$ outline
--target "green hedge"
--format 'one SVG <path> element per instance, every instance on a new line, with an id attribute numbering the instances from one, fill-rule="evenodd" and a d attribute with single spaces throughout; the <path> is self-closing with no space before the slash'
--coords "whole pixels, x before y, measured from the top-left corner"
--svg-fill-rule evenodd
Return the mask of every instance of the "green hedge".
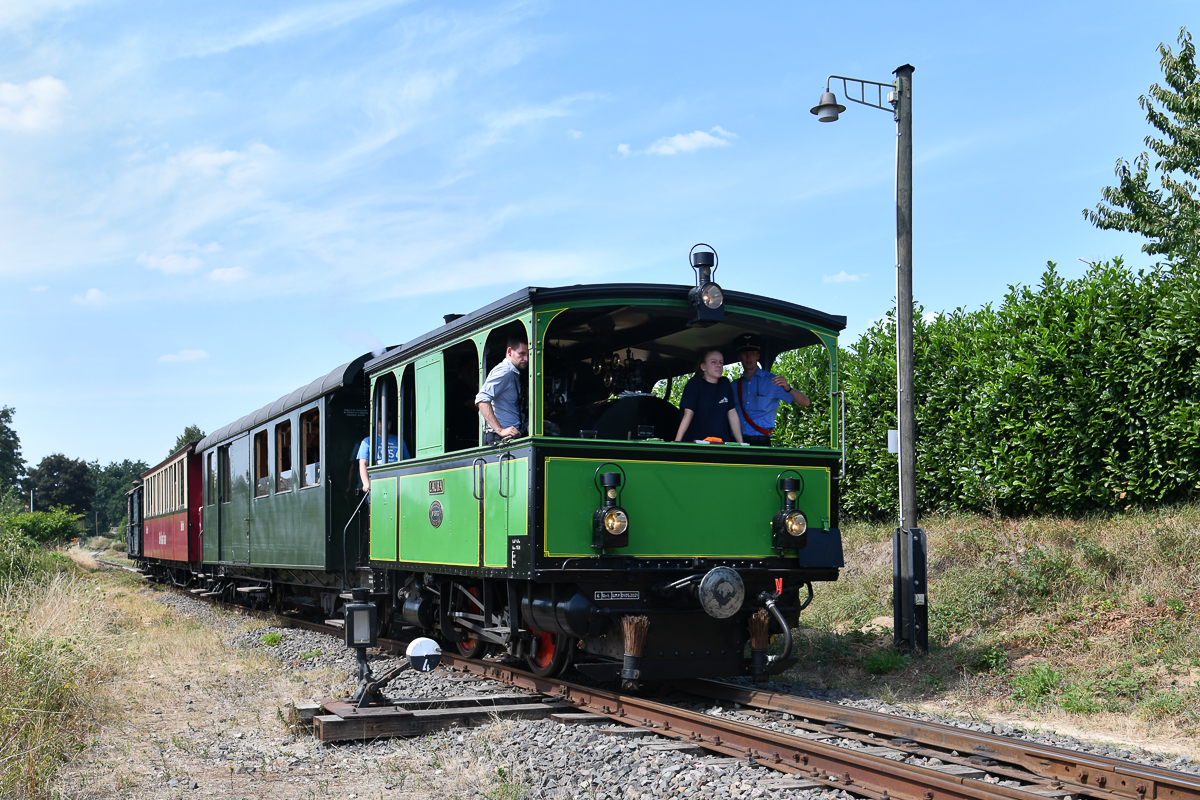
<path id="1" fill-rule="evenodd" d="M 918 500 L 922 511 L 969 511 L 1007 514 L 1087 512 L 1174 502 L 1200 497 L 1200 272 L 1188 265 L 1133 273 L 1119 261 L 1094 266 L 1081 279 L 1065 280 L 1050 263 L 1038 287 L 1012 287 L 999 308 L 954 311 L 926 320 L 915 314 L 914 357 L 916 379 Z M 847 479 L 843 487 L 844 512 L 853 519 L 885 519 L 896 515 L 896 457 L 886 452 L 886 430 L 895 427 L 895 318 L 891 314 L 839 353 L 841 382 L 847 394 Z M 828 444 L 828 415 L 782 407 L 776 437 L 783 444 Z M 817 386 L 828 386 L 824 354 L 813 348 L 783 355 L 775 367 L 817 400 Z"/>
<path id="2" fill-rule="evenodd" d="M 20 501 L 14 493 L 0 495 L 0 587 L 11 581 L 27 578 L 38 578 L 71 568 L 71 560 L 64 555 L 44 546 L 75 535 L 80 516 L 61 509 L 48 512 L 20 513 Z"/>

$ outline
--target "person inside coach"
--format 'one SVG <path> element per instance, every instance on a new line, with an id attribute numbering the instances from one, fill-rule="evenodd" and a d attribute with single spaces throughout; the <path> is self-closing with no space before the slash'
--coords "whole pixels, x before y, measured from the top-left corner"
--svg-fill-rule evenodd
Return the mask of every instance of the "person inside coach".
<path id="1" fill-rule="evenodd" d="M 475 403 L 485 423 L 483 436 L 485 445 L 493 445 L 502 439 L 524 435 L 524 420 L 520 403 L 522 372 L 529 364 L 529 351 L 527 342 L 523 333 L 508 338 L 505 358 L 491 370 L 475 398 Z"/>
<path id="2" fill-rule="evenodd" d="M 358 465 L 358 475 L 361 486 L 363 492 L 370 493 L 370 480 L 368 471 L 370 452 L 369 437 L 365 437 L 361 441 L 357 450 L 355 459 Z M 398 438 L 393 431 L 393 426 L 390 419 L 387 424 L 388 433 L 387 442 L 387 463 L 397 461 L 397 450 L 400 449 L 401 459 L 408 460 L 410 456 L 406 443 L 398 443 Z M 376 463 L 384 463 L 384 450 L 381 438 L 376 436 Z"/>

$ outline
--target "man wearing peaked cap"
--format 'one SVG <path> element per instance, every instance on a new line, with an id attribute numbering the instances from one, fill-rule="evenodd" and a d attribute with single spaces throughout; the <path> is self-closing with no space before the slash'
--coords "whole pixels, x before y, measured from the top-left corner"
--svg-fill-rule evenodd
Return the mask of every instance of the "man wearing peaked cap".
<path id="1" fill-rule="evenodd" d="M 781 402 L 796 403 L 804 407 L 810 406 L 810 402 L 806 395 L 790 385 L 786 378 L 760 368 L 759 363 L 763 347 L 758 335 L 745 332 L 735 339 L 734 345 L 743 367 L 743 374 L 734 384 L 738 415 L 745 442 L 754 445 L 769 446 L 778 408 Z"/>

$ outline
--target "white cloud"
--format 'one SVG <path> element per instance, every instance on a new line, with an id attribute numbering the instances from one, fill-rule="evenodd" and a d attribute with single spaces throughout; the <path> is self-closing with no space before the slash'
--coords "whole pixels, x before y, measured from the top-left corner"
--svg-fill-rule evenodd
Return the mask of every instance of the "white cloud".
<path id="1" fill-rule="evenodd" d="M 48 290 L 48 286 L 44 285 L 29 287 L 29 291 L 34 292 L 44 292 Z"/>
<path id="2" fill-rule="evenodd" d="M 567 130 L 567 134 L 570 138 L 575 139 L 579 139 L 585 135 L 580 131 L 572 129 Z"/>
<path id="3" fill-rule="evenodd" d="M 186 256 L 179 253 L 170 253 L 160 256 L 144 254 L 138 256 L 138 261 L 153 269 L 158 269 L 167 274 L 182 274 L 194 271 L 203 265 L 203 260 L 195 256 Z"/>
<path id="4" fill-rule="evenodd" d="M 240 267 L 236 267 L 214 269 L 209 275 L 211 279 L 224 282 L 232 282 L 241 280 L 248 277 L 249 273 L 244 270 Z"/>
<path id="5" fill-rule="evenodd" d="M 202 247 L 190 242 L 174 244 L 168 244 L 153 254 L 141 253 L 136 260 L 149 268 L 161 270 L 165 274 L 186 274 L 197 270 L 204 265 L 204 261 L 195 253 L 205 253 L 219 252 L 221 248 L 216 242 L 211 243 Z"/>
<path id="6" fill-rule="evenodd" d="M 630 155 L 630 146 L 626 143 L 622 143 L 617 145 L 617 151 L 620 155 L 625 156 Z"/>
<path id="7" fill-rule="evenodd" d="M 849 274 L 843 270 L 835 275 L 823 275 L 823 283 L 859 282 L 864 277 L 856 274 Z"/>
<path id="8" fill-rule="evenodd" d="M 677 134 L 673 136 L 661 138 L 649 146 L 646 151 L 650 154 L 661 155 L 672 155 L 680 153 L 693 152 L 697 150 L 712 147 L 728 146 L 731 138 L 736 138 L 735 134 L 730 133 L 719 126 L 715 126 L 708 132 L 698 130 L 687 134 Z"/>
<path id="9" fill-rule="evenodd" d="M 217 54 L 241 47 L 264 45 L 313 32 L 323 32 L 353 22 L 361 17 L 387 7 L 402 4 L 403 0 L 360 0 L 360 2 L 335 2 L 310 6 L 278 15 L 247 30 L 207 42 L 193 55 L 206 55 Z"/>
<path id="10" fill-rule="evenodd" d="M 107 294 L 96 288 L 91 288 L 82 296 L 77 295 L 73 298 L 75 302 L 82 304 L 99 306 L 105 304 L 108 300 Z"/>
<path id="11" fill-rule="evenodd" d="M 566 96 L 544 105 L 511 109 L 491 115 L 487 118 L 485 131 L 472 140 L 467 156 L 474 156 L 494 145 L 507 140 L 508 134 L 516 129 L 534 125 L 545 120 L 568 116 L 572 105 L 578 102 L 594 99 L 595 95 L 590 92 L 576 95 Z"/>
<path id="12" fill-rule="evenodd" d="M 930 311 L 926 312 L 922 315 L 922 320 L 926 323 L 933 323 L 941 316 L 940 312 Z"/>
<path id="13" fill-rule="evenodd" d="M 8 0 L 0 3 L 0 29 L 8 29 L 26 25 L 52 13 L 68 10 L 75 6 L 85 4 L 91 0 Z"/>
<path id="14" fill-rule="evenodd" d="M 0 83 L 0 128 L 17 131 L 37 131 L 56 127 L 61 121 L 60 107 L 70 95 L 64 83 L 50 76 L 43 76 L 22 84 Z"/>
<path id="15" fill-rule="evenodd" d="M 251 146 L 244 151 L 227 150 L 221 151 L 199 148 L 185 152 L 175 159 L 175 164 L 186 173 L 197 173 L 204 177 L 223 177 L 235 183 L 264 170 L 266 160 L 275 153 L 271 148 L 261 144 Z"/>
<path id="16" fill-rule="evenodd" d="M 172 354 L 166 354 L 158 358 L 159 362 L 187 362 L 205 359 L 209 357 L 207 351 L 196 349 L 185 349 Z"/>

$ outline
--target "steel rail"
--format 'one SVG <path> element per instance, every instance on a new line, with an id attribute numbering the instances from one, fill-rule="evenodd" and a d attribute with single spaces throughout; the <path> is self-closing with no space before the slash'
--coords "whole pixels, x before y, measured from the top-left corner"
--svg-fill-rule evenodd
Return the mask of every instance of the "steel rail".
<path id="1" fill-rule="evenodd" d="M 978 754 L 972 763 L 980 769 L 1036 784 L 1019 788 L 1002 786 L 827 743 L 796 734 L 698 713 L 641 697 L 616 693 L 543 677 L 506 665 L 443 653 L 441 661 L 448 667 L 553 697 L 626 725 L 647 729 L 663 737 L 691 743 L 711 751 L 740 758 L 835 789 L 878 800 L 1044 800 L 1078 793 L 1103 800 L 1200 800 L 1200 779 L 1186 774 L 958 728 L 808 700 L 706 679 L 685 680 L 675 686 L 695 694 L 861 730 L 928 745 Z M 215 604 L 294 627 L 340 636 L 341 628 L 209 599 Z M 379 650 L 403 654 L 407 641 L 380 638 Z M 991 760 L 1016 764 L 1034 774 L 1013 774 L 986 761 Z M 944 753 L 917 753 L 949 760 Z"/>
<path id="2" fill-rule="evenodd" d="M 811 780 L 832 788 L 879 800 L 984 800 L 1045 800 L 1046 794 L 947 774 L 925 767 L 909 764 L 746 723 L 717 718 L 636 696 L 624 695 L 536 675 L 504 665 L 443 655 L 442 662 L 453 668 L 551 696 L 627 725 L 648 729 L 661 736 L 691 743 L 729 756 L 752 759 L 763 766 Z"/>
<path id="3" fill-rule="evenodd" d="M 1184 773 L 1007 737 L 967 730 L 944 724 L 910 719 L 759 690 L 713 680 L 692 680 L 680 684 L 680 688 L 699 695 L 871 732 L 955 751 L 1018 766 L 1042 778 L 1068 785 L 1091 797 L 1136 800 L 1200 800 L 1200 778 Z"/>

